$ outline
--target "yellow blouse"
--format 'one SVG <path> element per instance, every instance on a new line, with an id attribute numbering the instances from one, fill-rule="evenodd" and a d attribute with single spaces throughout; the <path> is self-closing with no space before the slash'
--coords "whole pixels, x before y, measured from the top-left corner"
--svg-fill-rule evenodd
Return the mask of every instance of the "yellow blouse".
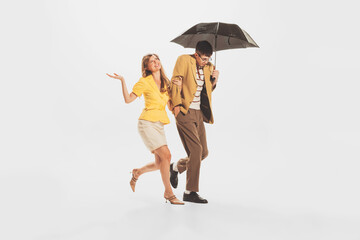
<path id="1" fill-rule="evenodd" d="M 168 92 L 160 92 L 160 91 L 155 82 L 152 75 L 148 76 L 140 79 L 133 87 L 132 92 L 135 93 L 139 98 L 143 93 L 145 101 L 145 107 L 140 115 L 139 119 L 155 122 L 159 121 L 165 124 L 171 123 L 167 115 L 165 108 L 169 100 Z"/>

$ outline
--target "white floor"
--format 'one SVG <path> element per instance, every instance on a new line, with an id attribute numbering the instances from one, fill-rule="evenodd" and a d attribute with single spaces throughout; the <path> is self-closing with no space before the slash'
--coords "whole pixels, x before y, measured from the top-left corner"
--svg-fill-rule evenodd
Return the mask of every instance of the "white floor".
<path id="1" fill-rule="evenodd" d="M 299 239 L 352 239 L 356 240 L 360 239 L 360 219 L 358 215 L 352 214 L 350 208 L 355 206 L 335 206 L 326 213 L 327 206 L 321 209 L 314 198 L 313 203 L 305 201 L 283 202 L 287 194 L 277 195 L 268 194 L 268 200 L 265 193 L 256 193 L 261 187 L 253 186 L 254 191 L 244 190 L 248 188 L 235 177 L 227 179 L 232 183 L 221 189 L 216 183 L 219 179 L 215 180 L 205 177 L 202 195 L 209 200 L 209 204 L 203 205 L 188 203 L 184 206 L 175 206 L 165 202 L 162 196 L 162 188 L 159 173 L 150 173 L 141 177 L 137 185 L 136 192 L 132 193 L 129 186 L 130 174 L 124 173 L 111 181 L 112 175 L 106 180 L 100 180 L 95 176 L 73 182 L 59 181 L 56 176 L 20 176 L 6 179 L 9 187 L 2 188 L 1 209 L 1 239 L 12 240 L 24 239 L 45 240 L 76 240 L 123 239 L 182 239 L 186 237 L 190 239 Z M 181 197 L 185 179 L 181 174 L 179 188 L 175 190 L 177 196 Z M 260 198 L 254 201 L 256 194 Z"/>

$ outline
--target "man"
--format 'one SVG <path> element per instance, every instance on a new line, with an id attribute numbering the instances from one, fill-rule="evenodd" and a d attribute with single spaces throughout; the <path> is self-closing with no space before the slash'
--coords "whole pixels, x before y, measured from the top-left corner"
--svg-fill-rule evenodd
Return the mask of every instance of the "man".
<path id="1" fill-rule="evenodd" d="M 187 153 L 187 157 L 178 161 L 170 165 L 170 181 L 173 187 L 177 189 L 178 181 L 178 174 L 187 171 L 186 176 L 186 189 L 183 196 L 183 201 L 198 203 L 208 203 L 207 200 L 199 196 L 199 178 L 201 161 L 207 157 L 208 152 L 204 122 L 212 124 L 213 120 L 211 105 L 211 94 L 218 80 L 219 73 L 209 61 L 213 52 L 211 44 L 206 41 L 201 41 L 197 43 L 194 55 L 182 55 L 178 58 L 173 71 L 172 81 L 176 79 L 182 79 L 182 87 L 172 84 L 170 97 L 174 106 L 174 113 L 179 134 L 184 147 Z"/>

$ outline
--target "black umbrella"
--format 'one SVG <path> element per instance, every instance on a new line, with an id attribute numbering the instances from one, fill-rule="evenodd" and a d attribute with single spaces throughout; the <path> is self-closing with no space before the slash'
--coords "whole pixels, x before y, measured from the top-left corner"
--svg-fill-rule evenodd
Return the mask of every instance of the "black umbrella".
<path id="1" fill-rule="evenodd" d="M 179 44 L 186 48 L 195 48 L 198 41 L 202 41 L 206 40 L 211 44 L 214 49 L 215 53 L 215 66 L 216 64 L 216 51 L 238 48 L 259 47 L 246 31 L 242 30 L 238 25 L 218 22 L 214 22 L 210 23 L 200 23 L 195 25 L 183 33 L 183 34 L 170 41 Z"/>

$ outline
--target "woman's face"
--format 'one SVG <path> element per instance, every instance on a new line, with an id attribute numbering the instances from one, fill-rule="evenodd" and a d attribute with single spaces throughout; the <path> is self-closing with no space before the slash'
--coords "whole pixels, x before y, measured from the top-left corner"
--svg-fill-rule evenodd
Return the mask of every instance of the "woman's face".
<path id="1" fill-rule="evenodd" d="M 152 72 L 155 72 L 160 70 L 161 68 L 161 63 L 159 59 L 154 55 L 152 55 L 149 60 L 148 64 L 147 65 L 147 69 Z"/>

